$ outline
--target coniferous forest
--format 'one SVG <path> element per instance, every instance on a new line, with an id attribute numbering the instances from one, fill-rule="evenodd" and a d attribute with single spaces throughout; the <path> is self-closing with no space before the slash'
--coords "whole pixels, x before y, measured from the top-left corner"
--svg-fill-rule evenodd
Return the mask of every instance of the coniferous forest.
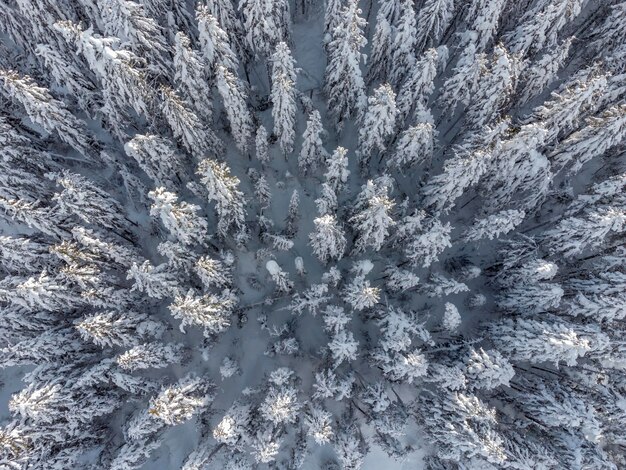
<path id="1" fill-rule="evenodd" d="M 357 470 L 625 470 L 626 464 L 626 2 L 615 0 L 279 0 L 0 0 L 0 470 L 243 470 L 250 469 Z"/>

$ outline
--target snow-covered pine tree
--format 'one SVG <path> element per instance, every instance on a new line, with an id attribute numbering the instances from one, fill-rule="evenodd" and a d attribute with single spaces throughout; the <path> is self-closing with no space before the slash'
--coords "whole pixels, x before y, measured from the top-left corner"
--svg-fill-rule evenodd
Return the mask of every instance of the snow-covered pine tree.
<path id="1" fill-rule="evenodd" d="M 163 186 L 169 189 L 173 189 L 182 182 L 185 169 L 183 160 L 177 151 L 173 143 L 165 138 L 150 134 L 142 135 L 137 134 L 124 145 L 125 152 L 137 162 L 139 166 L 152 180 L 155 186 Z"/>
<path id="2" fill-rule="evenodd" d="M 354 0 L 348 0 L 347 4 L 341 11 L 336 25 L 330 33 L 331 39 L 328 45 L 328 64 L 326 68 L 324 89 L 328 99 L 328 109 L 334 116 L 339 129 L 343 128 L 345 121 L 356 115 L 359 116 L 364 110 L 366 105 L 365 86 L 360 66 L 361 61 L 366 56 L 360 51 L 368 43 L 363 33 L 366 21 L 360 16 L 362 12 L 358 7 L 358 2 Z"/>
<path id="3" fill-rule="evenodd" d="M 165 87 L 161 87 L 161 94 L 162 102 L 161 107 L 161 111 L 175 138 L 179 140 L 187 151 L 193 154 L 199 158 L 203 156 L 208 152 L 217 153 L 221 143 L 213 131 L 206 128 L 202 123 L 199 117 L 171 88 Z"/>
<path id="4" fill-rule="evenodd" d="M 514 56 L 510 55 L 502 45 L 495 45 L 488 71 L 478 81 L 475 93 L 467 110 L 468 125 L 478 128 L 490 123 L 499 116 L 505 104 L 514 90 L 519 72 L 519 66 L 518 59 Z"/>
<path id="5" fill-rule="evenodd" d="M 437 219 L 433 219 L 429 224 L 428 229 L 410 239 L 406 245 L 405 254 L 409 261 L 415 265 L 422 263 L 422 267 L 427 267 L 437 260 L 440 253 L 447 248 L 452 246 L 450 240 L 450 235 L 452 228 L 449 223 L 443 224 Z"/>
<path id="6" fill-rule="evenodd" d="M 391 212 L 395 204 L 388 194 L 390 188 L 386 181 L 368 181 L 362 188 L 361 192 L 358 197 L 357 207 L 357 211 L 354 216 L 349 219 L 357 235 L 354 245 L 355 252 L 361 252 L 370 247 L 376 251 L 380 250 L 389 234 L 389 230 L 395 223 L 391 216 Z"/>
<path id="7" fill-rule="evenodd" d="M 368 167 L 371 156 L 374 152 L 381 152 L 385 150 L 387 141 L 393 133 L 395 129 L 396 117 L 395 94 L 389 84 L 384 84 L 374 90 L 374 94 L 368 100 L 368 106 L 367 111 L 364 115 L 359 131 L 359 148 L 358 152 L 359 160 L 359 164 L 364 172 Z"/>
<path id="8" fill-rule="evenodd" d="M 467 230 L 464 236 L 467 241 L 473 241 L 486 238 L 491 239 L 496 238 L 513 230 L 525 219 L 525 212 L 517 210 L 505 210 L 495 214 L 476 220 L 472 226 Z"/>
<path id="9" fill-rule="evenodd" d="M 341 147 L 337 147 L 327 160 L 327 169 L 325 174 L 325 178 L 327 182 L 334 191 L 338 191 L 342 189 L 347 182 L 350 172 L 348 169 L 347 149 Z"/>
<path id="10" fill-rule="evenodd" d="M 241 19 L 236 9 L 236 4 L 231 0 L 208 0 L 206 4 L 209 13 L 216 18 L 218 23 L 222 29 L 228 33 L 230 44 L 239 57 L 246 58 L 245 41 L 245 35 Z"/>
<path id="11" fill-rule="evenodd" d="M 239 179 L 231 174 L 227 164 L 216 162 L 210 159 L 204 159 L 198 166 L 197 173 L 208 194 L 208 199 L 215 202 L 219 219 L 218 224 L 218 230 L 222 236 L 226 236 L 229 231 L 234 230 L 240 233 L 245 230 L 245 215 L 244 200 L 243 195 L 239 189 Z"/>
<path id="12" fill-rule="evenodd" d="M 397 88 L 415 65 L 416 61 L 415 54 L 417 43 L 416 19 L 414 5 L 411 0 L 400 0 L 399 15 L 398 21 L 394 29 L 393 40 L 390 48 L 384 52 L 391 54 L 388 79 L 390 83 Z M 384 33 L 383 29 L 380 33 Z"/>
<path id="13" fill-rule="evenodd" d="M 256 132 L 255 137 L 256 156 L 259 161 L 263 164 L 267 164 L 270 160 L 270 156 L 268 150 L 268 134 L 266 129 L 263 125 L 259 125 Z"/>
<path id="14" fill-rule="evenodd" d="M 134 281 L 132 289 L 140 292 L 144 292 L 150 297 L 157 299 L 161 299 L 167 297 L 172 297 L 179 289 L 177 280 L 173 273 L 167 269 L 166 265 L 153 266 L 148 259 L 141 264 L 134 263 L 127 272 L 127 279 Z"/>
<path id="15" fill-rule="evenodd" d="M 252 119 L 246 103 L 247 97 L 243 83 L 235 75 L 222 65 L 217 65 L 216 76 L 217 88 L 223 101 L 230 125 L 231 130 L 237 146 L 243 153 L 248 147 L 250 138 L 252 134 Z"/>
<path id="16" fill-rule="evenodd" d="M 188 36 L 184 32 L 179 32 L 175 34 L 173 63 L 174 67 L 174 81 L 183 98 L 192 106 L 198 115 L 208 119 L 212 116 L 213 104 L 211 98 L 212 94 L 207 79 L 208 74 L 205 68 L 205 65 L 199 53 L 191 47 L 191 42 Z"/>
<path id="17" fill-rule="evenodd" d="M 170 63 L 165 61 L 164 55 L 169 47 L 162 30 L 155 20 L 146 15 L 143 4 L 129 0 L 104 0 L 98 3 L 104 28 L 103 32 L 106 36 L 119 38 L 122 42 L 122 46 L 129 49 L 139 55 L 148 57 L 149 66 L 153 66 L 156 72 L 164 75 L 168 74 Z"/>
<path id="18" fill-rule="evenodd" d="M 377 14 L 374 33 L 372 39 L 372 43 L 370 56 L 368 60 L 367 80 L 368 84 L 387 80 L 391 58 L 390 50 L 392 46 L 392 27 L 384 16 L 382 7 Z"/>
<path id="19" fill-rule="evenodd" d="M 585 0 L 557 0 L 553 1 L 543 0 L 535 4 L 533 8 L 529 9 L 520 20 L 517 27 L 505 35 L 505 42 L 511 52 L 522 57 L 533 54 L 547 46 L 555 46 L 560 30 L 577 16 L 581 11 Z"/>
<path id="20" fill-rule="evenodd" d="M 569 54 L 570 48 L 573 38 L 571 37 L 549 50 L 522 72 L 519 82 L 518 89 L 520 103 L 525 103 L 537 96 L 556 79 L 559 71 L 564 64 Z"/>
<path id="21" fill-rule="evenodd" d="M 455 67 L 449 77 L 445 79 L 438 100 L 443 109 L 447 113 L 452 113 L 460 103 L 465 106 L 469 105 L 471 98 L 478 86 L 482 70 L 485 68 L 485 55 L 477 52 L 477 34 L 471 32 L 465 32 L 463 41 L 464 47 Z"/>
<path id="22" fill-rule="evenodd" d="M 159 216 L 163 224 L 172 235 L 178 240 L 184 244 L 188 244 L 203 243 L 207 236 L 207 222 L 200 216 L 197 213 L 201 207 L 184 202 L 178 202 L 178 196 L 160 187 L 147 194 L 153 201 L 150 212 L 154 216 Z"/>
<path id="23" fill-rule="evenodd" d="M 423 105 L 426 99 L 434 90 L 434 81 L 437 74 L 437 66 L 438 54 L 435 49 L 428 49 L 417 62 L 414 67 L 410 67 L 409 74 L 397 93 L 396 103 L 398 115 L 398 119 L 401 125 L 409 118 L 411 111 L 416 109 Z"/>
<path id="24" fill-rule="evenodd" d="M 306 128 L 303 134 L 303 142 L 298 161 L 300 172 L 305 175 L 309 172 L 314 171 L 326 161 L 328 154 L 324 147 L 322 137 L 326 132 L 321 121 L 321 117 L 319 111 L 313 110 L 309 115 Z"/>
<path id="25" fill-rule="evenodd" d="M 253 55 L 257 57 L 267 57 L 272 53 L 279 42 L 288 42 L 290 37 L 290 20 L 289 3 L 285 0 L 240 0 L 239 5 L 243 20 L 243 29 L 245 34 L 246 46 Z"/>
<path id="26" fill-rule="evenodd" d="M 198 326 L 204 329 L 205 336 L 209 336 L 221 333 L 227 329 L 230 325 L 232 312 L 236 303 L 236 298 L 226 290 L 222 295 L 216 296 L 211 294 L 197 295 L 191 288 L 185 295 L 177 294 L 169 308 L 171 313 L 174 318 L 181 319 L 180 330 L 184 333 L 186 327 L 190 325 Z"/>
<path id="27" fill-rule="evenodd" d="M 292 56 L 288 46 L 284 41 L 277 44 L 275 51 L 270 58 L 272 66 L 272 85 L 271 98 L 273 105 L 272 110 L 272 114 L 274 121 L 274 132 L 278 138 L 282 150 L 285 156 L 293 151 L 293 144 L 295 136 L 295 125 L 296 103 L 295 88 L 296 76 L 295 61 Z"/>
<path id="28" fill-rule="evenodd" d="M 322 262 L 326 262 L 328 258 L 335 259 L 341 259 L 344 253 L 346 246 L 346 241 L 344 233 L 335 216 L 331 214 L 326 214 L 314 219 L 315 231 L 311 233 L 309 237 L 311 246 L 314 253 Z"/>
<path id="29" fill-rule="evenodd" d="M 497 32 L 499 20 L 506 6 L 506 0 L 473 0 L 470 5 L 467 15 L 464 19 L 466 24 L 477 34 L 478 38 L 477 50 L 484 51 L 496 32 Z"/>
<path id="30" fill-rule="evenodd" d="M 455 5 L 453 0 L 426 0 L 420 9 L 417 16 L 416 49 L 419 53 L 429 47 L 437 47 L 454 14 Z"/>
<path id="31" fill-rule="evenodd" d="M 391 166 L 399 168 L 405 168 L 424 163 L 430 162 L 434 151 L 434 146 L 435 130 L 433 124 L 428 122 L 421 122 L 410 127 L 403 132 L 398 140 L 394 151 L 386 162 L 387 166 Z"/>
<path id="32" fill-rule="evenodd" d="M 87 130 L 81 121 L 69 112 L 63 102 L 54 99 L 47 89 L 36 85 L 32 78 L 25 76 L 21 76 L 16 72 L 12 71 L 0 70 L 0 79 L 2 83 L 2 90 L 4 95 L 22 105 L 28 116 L 33 122 L 47 132 L 59 134 L 60 139 L 88 158 L 91 156 L 92 141 Z"/>
<path id="33" fill-rule="evenodd" d="M 84 30 L 79 26 L 69 21 L 62 21 L 54 24 L 54 28 L 61 33 L 68 43 L 74 45 L 88 63 L 90 69 L 98 79 L 101 88 L 104 105 L 102 111 L 108 116 L 108 124 L 121 139 L 127 136 L 123 126 L 129 108 L 139 115 L 148 119 L 152 117 L 149 109 L 153 99 L 153 93 L 148 85 L 145 71 L 137 66 L 142 64 L 142 60 L 132 52 L 116 47 L 119 41 L 115 38 L 101 37 L 95 34 L 92 28 Z"/>
<path id="34" fill-rule="evenodd" d="M 239 66 L 239 59 L 231 47 L 229 41 L 227 33 L 220 26 L 216 17 L 211 14 L 207 6 L 200 4 L 196 11 L 196 19 L 198 23 L 199 41 L 202 53 L 211 75 L 215 74 L 215 69 L 220 66 L 225 68 L 233 74 L 237 73 Z"/>
<path id="35" fill-rule="evenodd" d="M 586 126 L 573 133 L 556 148 L 552 156 L 554 161 L 561 167 L 570 166 L 572 172 L 578 172 L 583 165 L 597 156 L 601 156 L 609 149 L 622 142 L 626 136 L 626 105 L 622 104 L 611 107 L 598 115 L 587 118 Z"/>

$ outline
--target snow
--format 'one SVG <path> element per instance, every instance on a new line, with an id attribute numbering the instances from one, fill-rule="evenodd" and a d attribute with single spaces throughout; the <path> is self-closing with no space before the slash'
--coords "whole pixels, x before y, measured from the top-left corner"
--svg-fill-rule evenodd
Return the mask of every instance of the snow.
<path id="1" fill-rule="evenodd" d="M 0 38 L 0 235 L 1 255 L 0 304 L 0 430 L 27 434 L 28 446 L 0 446 L 0 463 L 41 470 L 86 466 L 130 470 L 119 462 L 133 457 L 144 470 L 234 467 L 243 458 L 256 467 L 318 469 L 335 462 L 348 469 L 500 468 L 563 468 L 626 465 L 618 450 L 625 434 L 613 424 L 623 410 L 624 350 L 619 332 L 624 330 L 624 141 L 622 7 L 604 8 L 599 0 L 475 1 L 468 8 L 451 0 L 342 1 L 286 0 L 213 0 L 195 10 L 185 0 L 112 1 L 102 5 L 86 1 L 21 0 L 0 13 L 5 32 Z"/>

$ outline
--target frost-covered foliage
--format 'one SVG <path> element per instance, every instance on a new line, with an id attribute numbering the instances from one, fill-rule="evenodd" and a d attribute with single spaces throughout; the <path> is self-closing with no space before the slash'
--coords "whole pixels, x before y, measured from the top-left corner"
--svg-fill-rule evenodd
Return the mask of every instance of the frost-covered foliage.
<path id="1" fill-rule="evenodd" d="M 430 470 L 624 469 L 626 370 L 626 144 L 626 3 L 618 0 L 376 0 L 201 0 L 0 0 L 0 407 L 0 469 L 12 470 L 112 469 L 356 469 L 409 467 Z"/>

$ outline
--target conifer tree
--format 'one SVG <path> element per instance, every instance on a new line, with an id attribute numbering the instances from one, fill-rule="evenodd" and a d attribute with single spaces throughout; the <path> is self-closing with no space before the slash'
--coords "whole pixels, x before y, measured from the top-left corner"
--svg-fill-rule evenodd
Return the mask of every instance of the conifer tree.
<path id="1" fill-rule="evenodd" d="M 102 226 L 111 229 L 119 235 L 124 236 L 129 222 L 123 216 L 124 212 L 118 202 L 106 192 L 78 174 L 65 171 L 60 174 L 49 174 L 50 178 L 54 178 L 63 189 L 53 197 L 62 213 L 75 215 L 85 222 Z"/>
<path id="2" fill-rule="evenodd" d="M 230 45 L 227 33 L 220 26 L 216 17 L 211 14 L 208 7 L 204 5 L 199 5 L 196 11 L 196 18 L 198 23 L 199 41 L 203 55 L 211 75 L 215 73 L 216 67 L 220 66 L 225 68 L 233 74 L 237 73 L 239 65 L 239 59 L 233 50 Z"/>
<path id="3" fill-rule="evenodd" d="M 621 104 L 611 107 L 599 115 L 589 117 L 586 121 L 587 125 L 569 136 L 553 153 L 552 157 L 559 166 L 571 166 L 571 171 L 576 172 L 587 162 L 600 155 L 624 140 L 626 136 L 626 105 Z"/>
<path id="4" fill-rule="evenodd" d="M 230 317 L 236 302 L 236 298 L 226 290 L 221 296 L 216 296 L 211 294 L 197 295 L 193 290 L 189 290 L 185 295 L 179 294 L 175 296 L 174 301 L 170 306 L 170 311 L 173 317 L 182 320 L 179 328 L 183 333 L 188 325 L 195 325 L 204 328 L 205 336 L 209 336 L 221 333 L 229 327 L 231 323 Z"/>
<path id="5" fill-rule="evenodd" d="M 432 157 L 434 149 L 434 138 L 435 132 L 434 127 L 431 123 L 423 122 L 410 127 L 402 133 L 399 139 L 394 152 L 387 161 L 387 165 L 402 168 L 408 167 L 430 161 Z"/>
<path id="6" fill-rule="evenodd" d="M 125 137 L 125 132 L 123 127 L 129 108 L 139 115 L 151 119 L 149 108 L 153 99 L 153 95 L 148 85 L 145 72 L 135 65 L 143 63 L 141 59 L 130 51 L 116 48 L 118 40 L 114 38 L 105 38 L 95 35 L 92 28 L 86 30 L 68 21 L 55 23 L 54 28 L 60 32 L 69 43 L 74 45 L 80 52 L 100 82 L 104 104 L 103 111 L 108 117 L 110 125 L 119 137 Z"/>
<path id="7" fill-rule="evenodd" d="M 435 49 L 429 49 L 424 54 L 417 62 L 416 65 L 409 70 L 409 74 L 404 82 L 398 91 L 396 103 L 398 114 L 398 119 L 401 124 L 409 117 L 411 111 L 423 104 L 425 99 L 434 91 L 434 82 L 437 72 L 437 64 L 438 54 Z"/>
<path id="8" fill-rule="evenodd" d="M 451 75 L 444 81 L 442 89 L 438 99 L 444 110 L 449 113 L 453 112 L 459 104 L 466 106 L 470 103 L 470 98 L 478 87 L 481 71 L 485 65 L 485 55 L 477 53 L 476 34 L 473 32 L 465 32 L 464 48 Z"/>
<path id="9" fill-rule="evenodd" d="M 192 106 L 198 115 L 207 118 L 211 118 L 213 105 L 211 99 L 211 93 L 207 79 L 207 73 L 202 59 L 198 52 L 192 49 L 189 37 L 184 32 L 179 32 L 175 34 L 173 63 L 174 69 L 174 81 L 180 91 L 183 98 Z"/>
<path id="10" fill-rule="evenodd" d="M 389 186 L 384 183 L 370 181 L 365 185 L 363 185 L 361 193 L 358 195 L 360 200 L 358 205 L 361 206 L 357 213 L 348 220 L 354 225 L 357 236 L 354 248 L 356 252 L 363 252 L 368 246 L 376 251 L 380 250 L 389 234 L 389 230 L 395 223 L 390 213 L 395 204 L 388 195 Z"/>
<path id="11" fill-rule="evenodd" d="M 361 17 L 361 11 L 356 0 L 349 0 L 346 6 L 341 12 L 338 23 L 331 32 L 331 39 L 328 45 L 328 63 L 325 76 L 325 92 L 328 97 L 328 108 L 335 117 L 339 130 L 343 127 L 344 122 L 352 116 L 361 114 L 366 106 L 365 86 L 360 67 L 361 59 L 366 57 L 361 51 L 367 42 L 363 34 L 366 21 Z"/>
<path id="12" fill-rule="evenodd" d="M 294 66 L 295 62 L 286 43 L 280 42 L 276 47 L 275 51 L 271 57 L 272 69 L 272 88 L 271 97 L 273 105 L 272 114 L 274 121 L 274 132 L 278 137 L 282 151 L 286 155 L 293 151 L 293 143 L 295 136 L 295 115 L 296 111 L 295 94 L 296 71 Z"/>
<path id="13" fill-rule="evenodd" d="M 539 2 L 532 8 L 527 11 L 519 21 L 519 25 L 505 36 L 505 42 L 512 53 L 522 56 L 533 54 L 547 46 L 552 46 L 556 45 L 557 36 L 561 29 L 576 17 L 581 11 L 584 0 L 557 0 L 553 2 L 545 0 Z"/>
<path id="14" fill-rule="evenodd" d="M 209 159 L 204 159 L 198 166 L 197 173 L 208 193 L 208 199 L 215 202 L 219 219 L 218 226 L 218 230 L 222 236 L 226 236 L 229 231 L 234 230 L 240 231 L 244 230 L 245 224 L 245 217 L 244 200 L 243 195 L 238 188 L 239 184 L 239 179 L 231 175 L 229 169 L 225 164 L 216 162 Z"/>
<path id="15" fill-rule="evenodd" d="M 221 144 L 216 135 L 210 130 L 203 126 L 201 120 L 191 108 L 171 89 L 167 87 L 161 87 L 161 94 L 162 101 L 161 106 L 161 110 L 175 138 L 179 139 L 184 147 L 190 152 L 199 157 L 204 155 L 208 151 L 216 152 Z"/>
<path id="16" fill-rule="evenodd" d="M 533 110 L 533 119 L 540 122 L 547 131 L 546 142 L 550 142 L 557 138 L 563 131 L 571 130 L 586 112 L 593 109 L 597 102 L 598 97 L 606 90 L 607 84 L 606 75 L 593 73 L 586 78 L 572 80 L 559 93 L 553 93 L 552 98 Z"/>
<path id="17" fill-rule="evenodd" d="M 148 55 L 150 64 L 156 67 L 158 72 L 165 74 L 167 70 L 167 64 L 162 56 L 166 52 L 168 46 L 162 30 L 154 19 L 146 16 L 143 5 L 130 0 L 104 0 L 98 3 L 104 28 L 104 35 L 121 39 L 123 46 L 140 55 Z"/>
<path id="18" fill-rule="evenodd" d="M 538 95 L 557 78 L 557 74 L 563 65 L 569 54 L 570 48 L 573 38 L 571 37 L 549 50 L 530 66 L 524 70 L 520 78 L 519 90 L 521 103 L 525 103 Z"/>
<path id="19" fill-rule="evenodd" d="M 144 292 L 150 297 L 160 299 L 173 296 L 178 290 L 178 284 L 174 275 L 171 271 L 168 271 L 166 265 L 153 266 L 148 259 L 141 264 L 134 263 L 127 272 L 127 279 L 134 281 L 132 289 L 140 292 Z"/>
<path id="20" fill-rule="evenodd" d="M 418 12 L 417 19 L 416 48 L 419 53 L 428 47 L 437 47 L 454 14 L 454 0 L 427 0 Z"/>
<path id="21" fill-rule="evenodd" d="M 476 0 L 472 1 L 464 21 L 478 36 L 477 50 L 484 51 L 496 32 L 498 27 L 498 23 L 506 5 L 505 0 Z"/>
<path id="22" fill-rule="evenodd" d="M 289 5 L 286 0 L 275 0 L 271 1 L 263 0 L 241 0 L 239 6 L 242 16 L 247 48 L 257 57 L 269 56 L 279 42 L 288 42 L 290 35 L 290 18 Z"/>
<path id="23" fill-rule="evenodd" d="M 393 41 L 390 50 L 385 52 L 391 52 L 389 82 L 397 87 L 401 84 L 403 80 L 415 65 L 415 50 L 417 43 L 416 18 L 412 0 L 401 0 L 400 3 L 398 22 L 394 31 Z"/>
<path id="24" fill-rule="evenodd" d="M 335 216 L 330 213 L 314 219 L 315 228 L 315 232 L 311 233 L 309 237 L 313 252 L 322 262 L 326 262 L 328 258 L 339 259 L 343 256 L 346 246 L 346 241 L 344 233 L 339 225 Z"/>
<path id="25" fill-rule="evenodd" d="M 177 239 L 184 244 L 202 243 L 206 237 L 207 229 L 207 224 L 205 220 L 197 214 L 200 207 L 186 202 L 178 203 L 178 197 L 174 193 L 166 191 L 163 187 L 159 187 L 147 194 L 153 201 L 150 213 L 154 216 L 159 216 L 163 224 L 172 234 Z"/>
<path id="26" fill-rule="evenodd" d="M 505 210 L 481 219 L 477 219 L 473 225 L 465 232 L 465 239 L 469 241 L 477 240 L 485 238 L 492 239 L 511 231 L 524 220 L 525 214 L 523 211 L 515 210 Z"/>
<path id="27" fill-rule="evenodd" d="M 370 56 L 368 61 L 367 82 L 372 83 L 379 81 L 384 81 L 387 79 L 390 66 L 390 50 L 392 46 L 392 27 L 384 16 L 381 8 L 376 18 L 376 24 L 372 41 L 372 47 Z"/>
<path id="28" fill-rule="evenodd" d="M 359 163 L 363 169 L 367 169 L 372 152 L 384 151 L 386 147 L 386 142 L 394 132 L 396 119 L 395 94 L 390 85 L 386 84 L 376 89 L 373 96 L 368 99 L 368 109 L 363 118 L 359 132 Z"/>
<path id="29" fill-rule="evenodd" d="M 125 152 L 137 162 L 142 170 L 151 178 L 155 186 L 163 186 L 169 189 L 173 189 L 182 178 L 181 178 L 184 167 L 184 162 L 172 142 L 162 137 L 149 134 L 144 135 L 135 135 L 133 139 L 127 142 L 124 146 Z"/>
<path id="30" fill-rule="evenodd" d="M 53 98 L 47 89 L 37 86 L 29 76 L 21 77 L 14 71 L 0 71 L 0 78 L 2 82 L 2 90 L 5 95 L 21 104 L 24 108 L 29 118 L 36 124 L 41 126 L 45 131 L 58 134 L 60 139 L 84 155 L 89 157 L 92 143 L 84 126 L 76 117 L 69 112 L 63 103 Z"/>
<path id="31" fill-rule="evenodd" d="M 237 146 L 243 153 L 248 147 L 248 142 L 252 134 L 252 119 L 246 104 L 247 96 L 242 83 L 236 76 L 223 66 L 219 65 L 217 68 L 216 75 L 217 88 L 224 104 L 230 125 L 231 130 Z"/>
<path id="32" fill-rule="evenodd" d="M 298 161 L 300 171 L 304 174 L 315 170 L 325 162 L 328 156 L 323 144 L 322 137 L 325 133 L 320 114 L 318 110 L 314 110 L 309 114 L 306 129 L 303 135 L 303 142 Z"/>
<path id="33" fill-rule="evenodd" d="M 337 147 L 331 156 L 327 159 L 327 170 L 325 174 L 326 181 L 334 191 L 339 191 L 347 182 L 350 172 L 348 169 L 347 149 L 341 147 Z"/>
<path id="34" fill-rule="evenodd" d="M 490 123 L 498 116 L 507 100 L 514 89 L 519 71 L 519 65 L 516 57 L 509 55 L 505 48 L 500 45 L 496 45 L 494 49 L 493 55 L 489 69 L 485 76 L 478 81 L 478 85 L 474 96 L 467 111 L 467 116 L 469 124 L 474 127 L 479 127 Z"/>
<path id="35" fill-rule="evenodd" d="M 270 159 L 268 148 L 268 134 L 266 129 L 263 125 L 259 125 L 256 132 L 255 139 L 256 154 L 257 158 L 261 163 L 265 164 L 269 163 Z"/>
<path id="36" fill-rule="evenodd" d="M 245 58 L 245 53 L 244 40 L 245 36 L 241 19 L 236 10 L 236 7 L 231 0 L 211 0 L 206 3 L 209 13 L 216 18 L 218 23 L 222 29 L 228 33 L 230 43 L 233 49 L 240 57 Z"/>

